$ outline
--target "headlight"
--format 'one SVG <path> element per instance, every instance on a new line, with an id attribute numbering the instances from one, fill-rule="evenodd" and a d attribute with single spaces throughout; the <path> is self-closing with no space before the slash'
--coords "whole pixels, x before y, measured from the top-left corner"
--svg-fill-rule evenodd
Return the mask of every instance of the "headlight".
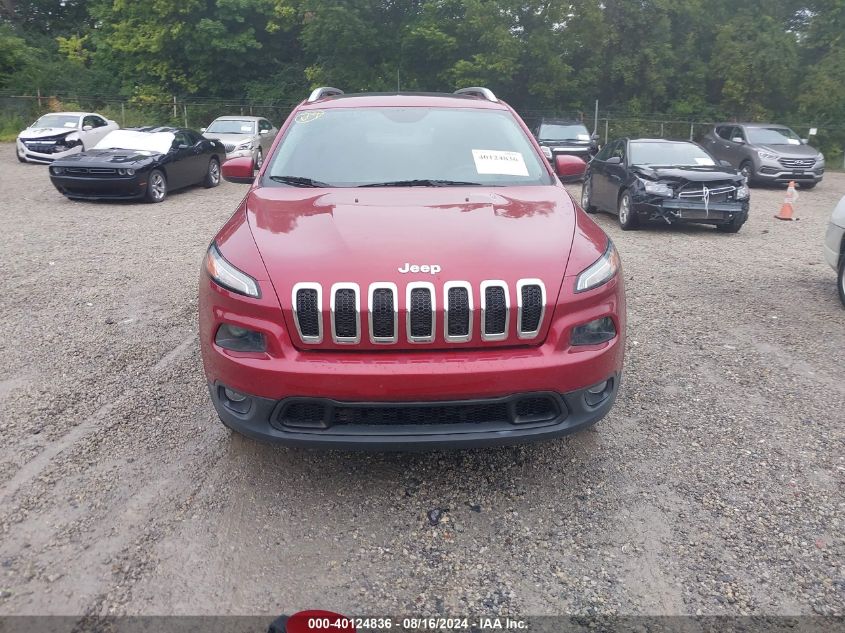
<path id="1" fill-rule="evenodd" d="M 608 245 L 604 254 L 594 263 L 579 275 L 576 282 L 575 292 L 580 292 L 592 289 L 605 283 L 612 279 L 619 269 L 620 265 L 620 259 L 618 254 L 612 241 L 608 240 Z"/>
<path id="2" fill-rule="evenodd" d="M 553 158 L 553 154 L 551 148 L 550 148 L 546 146 L 541 146 L 541 149 L 543 154 L 546 158 L 550 160 Z"/>
<path id="3" fill-rule="evenodd" d="M 736 193 L 736 200 L 743 200 L 748 199 L 750 195 L 750 191 L 746 184 L 742 184 L 737 188 Z"/>
<path id="4" fill-rule="evenodd" d="M 246 150 L 253 149 L 253 142 L 254 141 L 251 140 L 240 143 L 236 148 L 236 151 L 241 150 Z"/>
<path id="5" fill-rule="evenodd" d="M 817 156 L 816 155 L 816 160 L 820 162 L 823 161 L 824 161 L 824 157 L 823 153 L 819 152 Z"/>
<path id="6" fill-rule="evenodd" d="M 667 197 L 674 197 L 674 192 L 668 184 L 650 181 L 646 180 L 642 180 L 646 192 L 655 195 Z"/>
<path id="7" fill-rule="evenodd" d="M 224 259 L 213 242 L 209 247 L 205 261 L 206 270 L 213 280 L 219 285 L 237 293 L 256 298 L 260 297 L 260 292 L 256 281 L 251 277 L 238 269 Z"/>
<path id="8" fill-rule="evenodd" d="M 134 169 L 128 168 L 120 168 L 117 170 L 119 175 L 127 175 L 131 176 L 135 173 Z"/>
<path id="9" fill-rule="evenodd" d="M 764 160 L 770 160 L 774 161 L 778 160 L 778 155 L 771 152 L 766 151 L 762 150 L 757 151 L 759 157 Z"/>
<path id="10" fill-rule="evenodd" d="M 262 352 L 266 351 L 266 342 L 263 334 L 258 332 L 226 323 L 222 323 L 215 336 L 215 343 L 221 347 L 234 351 L 253 352 Z M 238 401 L 237 399 L 227 395 L 232 400 Z"/>
<path id="11" fill-rule="evenodd" d="M 570 340 L 573 346 L 584 345 L 594 345 L 603 343 L 612 339 L 618 334 L 613 321 L 610 317 L 603 317 L 579 326 L 572 329 Z"/>

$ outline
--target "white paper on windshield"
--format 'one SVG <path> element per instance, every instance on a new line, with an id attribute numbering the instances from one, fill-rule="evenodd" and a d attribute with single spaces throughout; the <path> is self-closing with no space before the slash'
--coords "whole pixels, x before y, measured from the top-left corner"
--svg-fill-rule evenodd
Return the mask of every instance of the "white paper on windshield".
<path id="1" fill-rule="evenodd" d="M 577 140 L 586 141 L 590 140 L 590 135 L 588 134 L 577 134 Z"/>
<path id="2" fill-rule="evenodd" d="M 472 152 L 477 173 L 482 174 L 528 176 L 528 170 L 521 153 L 509 151 L 489 150 L 473 149 Z"/>
<path id="3" fill-rule="evenodd" d="M 246 132 L 248 133 L 252 131 L 252 126 L 250 125 L 243 125 L 241 126 L 241 130 L 242 132 Z"/>
<path id="4" fill-rule="evenodd" d="M 788 139 L 788 144 L 796 145 L 800 145 L 801 144 L 800 140 L 796 139 L 790 139 L 792 138 Z"/>
<path id="5" fill-rule="evenodd" d="M 713 160 L 707 157 L 696 157 L 695 160 L 697 165 L 704 166 L 712 166 L 715 164 Z"/>
<path id="6" fill-rule="evenodd" d="M 74 122 L 66 122 L 62 125 L 65 127 L 73 128 L 77 126 L 76 125 Z"/>

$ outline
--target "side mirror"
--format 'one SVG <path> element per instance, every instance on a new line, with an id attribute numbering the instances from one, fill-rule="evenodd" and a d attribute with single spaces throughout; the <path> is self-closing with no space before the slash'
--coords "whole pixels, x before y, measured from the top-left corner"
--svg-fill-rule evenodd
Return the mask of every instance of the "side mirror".
<path id="1" fill-rule="evenodd" d="M 206 127 L 202 127 L 201 129 L 200 127 L 200 132 L 203 133 L 208 129 Z"/>
<path id="2" fill-rule="evenodd" d="M 93 126 L 89 125 L 84 125 L 82 128 L 83 131 L 89 131 L 93 129 Z"/>
<path id="3" fill-rule="evenodd" d="M 251 184 L 254 180 L 254 165 L 252 157 L 237 157 L 224 162 L 222 166 L 222 174 L 224 179 L 230 182 L 244 184 Z"/>
<path id="4" fill-rule="evenodd" d="M 559 155 L 555 157 L 555 169 L 556 173 L 561 179 L 580 178 L 584 176 L 587 167 L 586 162 L 577 156 L 565 155 Z"/>
<path id="5" fill-rule="evenodd" d="M 617 165 L 622 163 L 622 161 L 621 157 L 617 156 L 613 156 L 609 158 L 605 161 L 605 163 L 611 165 Z"/>
<path id="6" fill-rule="evenodd" d="M 739 144 L 744 144 L 744 139 L 743 141 L 742 137 L 734 137 L 730 140 L 733 142 Z"/>

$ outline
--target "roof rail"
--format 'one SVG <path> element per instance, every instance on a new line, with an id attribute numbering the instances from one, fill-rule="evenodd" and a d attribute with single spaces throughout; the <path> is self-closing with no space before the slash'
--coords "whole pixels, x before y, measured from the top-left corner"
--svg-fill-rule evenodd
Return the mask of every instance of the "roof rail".
<path id="1" fill-rule="evenodd" d="M 345 93 L 341 90 L 336 88 L 330 87 L 320 87 L 313 90 L 307 100 L 308 103 L 311 103 L 320 99 L 330 96 L 342 95 Z"/>
<path id="2" fill-rule="evenodd" d="M 473 96 L 485 99 L 492 102 L 498 102 L 497 98 L 493 92 L 487 88 L 483 87 L 469 87 L 456 90 L 454 94 L 461 95 Z"/>

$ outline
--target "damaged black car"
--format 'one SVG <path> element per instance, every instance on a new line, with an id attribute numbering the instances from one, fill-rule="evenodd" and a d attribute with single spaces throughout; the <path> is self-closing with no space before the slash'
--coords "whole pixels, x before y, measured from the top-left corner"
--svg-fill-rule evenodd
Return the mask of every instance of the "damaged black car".
<path id="1" fill-rule="evenodd" d="M 714 225 L 720 232 L 737 233 L 748 218 L 750 195 L 744 177 L 724 161 L 719 161 L 696 143 L 661 139 L 621 139 L 607 143 L 588 165 L 582 191 L 582 208 L 588 212 L 605 211 L 617 214 L 623 231 L 634 229 L 643 221 L 656 221 L 671 224 L 689 222 Z"/>

